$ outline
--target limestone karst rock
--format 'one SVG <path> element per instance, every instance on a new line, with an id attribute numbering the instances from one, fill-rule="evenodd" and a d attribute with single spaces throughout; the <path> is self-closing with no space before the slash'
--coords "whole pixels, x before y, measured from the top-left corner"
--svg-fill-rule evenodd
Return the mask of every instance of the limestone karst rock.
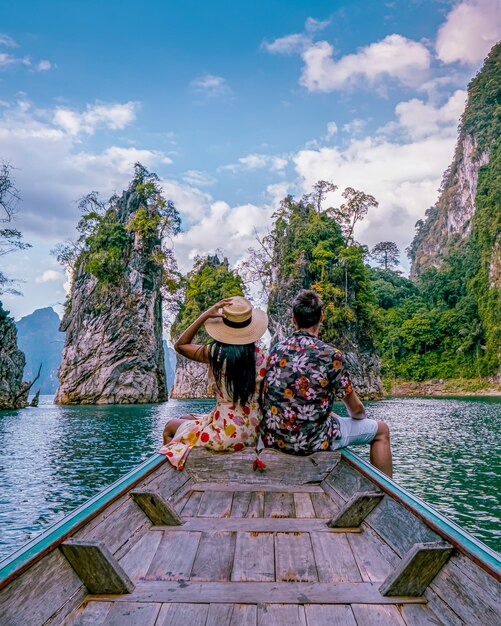
<path id="1" fill-rule="evenodd" d="M 67 333 L 59 375 L 60 384 L 54 402 L 62 404 L 74 404 L 147 403 L 167 400 L 167 390 L 162 337 L 162 290 L 164 267 L 161 261 L 160 221 L 158 206 L 149 196 L 155 188 L 151 180 L 144 180 L 144 172 L 139 171 L 129 188 L 120 198 L 114 198 L 100 227 L 87 240 L 87 246 L 76 262 L 69 302 L 60 328 Z M 104 280 L 101 276 L 104 267 L 111 275 L 111 279 Z"/>
<path id="2" fill-rule="evenodd" d="M 0 302 L 0 410 L 24 408 L 27 402 L 29 383 L 22 380 L 25 363 L 25 357 L 23 352 L 17 347 L 17 334 L 15 322 L 2 307 Z"/>

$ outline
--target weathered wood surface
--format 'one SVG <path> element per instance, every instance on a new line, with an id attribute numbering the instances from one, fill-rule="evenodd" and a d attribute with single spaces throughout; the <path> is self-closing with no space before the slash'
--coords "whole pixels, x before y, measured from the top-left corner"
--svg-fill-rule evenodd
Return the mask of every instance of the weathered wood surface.
<path id="1" fill-rule="evenodd" d="M 253 605 L 225 604 L 210 604 L 206 626 L 256 626 L 257 620 L 257 606 Z"/>
<path id="2" fill-rule="evenodd" d="M 410 550 L 415 543 L 439 542 L 443 539 L 428 527 L 427 525 L 389 496 L 386 495 L 381 502 L 367 517 L 366 522 L 402 557 Z"/>
<path id="3" fill-rule="evenodd" d="M 120 564 L 130 578 L 135 579 L 145 577 L 162 538 L 162 534 L 149 531 L 119 560 Z"/>
<path id="4" fill-rule="evenodd" d="M 344 505 L 328 524 L 331 527 L 358 527 L 366 517 L 379 503 L 384 495 L 380 492 L 369 491 L 371 492 L 362 492 L 354 494 Z"/>
<path id="5" fill-rule="evenodd" d="M 395 606 L 376 606 L 364 604 L 357 604 L 351 607 L 356 620 L 357 626 L 406 626 L 405 623 L 398 610 Z"/>
<path id="6" fill-rule="evenodd" d="M 193 517 L 197 515 L 200 505 L 202 498 L 204 494 L 201 490 L 192 492 L 183 508 L 179 512 L 185 517 Z"/>
<path id="7" fill-rule="evenodd" d="M 322 488 L 332 488 L 345 500 L 351 498 L 355 493 L 371 491 L 375 490 L 374 483 L 365 477 L 354 468 L 345 462 L 339 462 L 325 478 L 321 484 Z"/>
<path id="8" fill-rule="evenodd" d="M 145 577 L 146 580 L 154 581 L 157 580 L 170 580 L 189 579 L 201 536 L 201 532 L 170 532 L 168 533 L 163 533 L 161 541 Z"/>
<path id="9" fill-rule="evenodd" d="M 207 603 L 228 603 L 259 604 L 265 599 L 268 604 L 399 604 L 416 603 L 421 604 L 427 602 L 422 598 L 396 597 L 382 596 L 375 585 L 368 583 L 314 583 L 218 582 L 191 582 L 186 580 L 166 581 L 153 580 L 138 582 L 134 591 L 126 596 L 90 596 L 89 599 L 112 600 L 116 602 L 130 601 L 139 602 L 152 602 Z"/>
<path id="10" fill-rule="evenodd" d="M 61 550 L 87 589 L 94 594 L 114 593 L 119 594 L 131 593 L 135 586 L 118 562 L 103 544 L 93 541 L 83 541 L 71 539 L 60 545 Z"/>
<path id="11" fill-rule="evenodd" d="M 307 626 L 304 607 L 284 604 L 264 604 L 258 606 L 258 626 L 281 626 L 285 625 L 290 626 Z"/>
<path id="12" fill-rule="evenodd" d="M 235 518 L 231 517 L 219 519 L 216 524 L 212 518 L 183 518 L 184 522 L 182 526 L 155 526 L 150 528 L 153 533 L 158 531 L 176 533 L 190 531 L 209 531 L 215 529 L 229 531 L 278 532 L 314 532 L 359 534 L 361 530 L 357 528 L 331 528 L 327 526 L 328 518 L 321 519 L 315 518 L 281 518 L 277 517 L 265 518 Z"/>
<path id="13" fill-rule="evenodd" d="M 127 602 L 123 603 L 114 603 L 112 607 L 106 616 L 105 621 L 106 626 L 155 626 L 161 605 L 157 603 L 144 603 Z"/>
<path id="14" fill-rule="evenodd" d="M 294 509 L 293 493 L 283 492 L 278 492 L 276 493 L 265 493 L 264 498 L 264 518 L 293 518 L 295 514 Z"/>
<path id="15" fill-rule="evenodd" d="M 311 540 L 315 561 L 320 582 L 361 582 L 362 580 L 356 561 L 349 543 L 347 537 L 341 534 L 311 533 Z"/>
<path id="16" fill-rule="evenodd" d="M 411 604 L 400 607 L 401 614 L 407 626 L 440 626 L 443 622 L 437 618 L 437 617 L 428 606 L 420 605 L 409 605 Z"/>
<path id="17" fill-rule="evenodd" d="M 214 531 L 210 532 L 203 532 L 200 541 L 190 576 L 191 580 L 200 581 L 229 581 L 233 565 L 235 549 L 235 533 Z"/>
<path id="18" fill-rule="evenodd" d="M 324 491 L 319 485 L 303 484 L 266 483 L 262 484 L 228 481 L 218 482 L 205 482 L 193 483 L 191 487 L 193 491 L 199 490 L 204 491 L 224 491 L 243 492 L 253 492 L 257 491 L 270 492 L 282 492 L 286 491 L 296 493 L 321 493 Z"/>
<path id="19" fill-rule="evenodd" d="M 137 505 L 142 509 L 145 514 L 154 525 L 181 525 L 182 521 L 177 511 L 169 503 L 168 504 L 158 492 L 151 490 L 144 489 L 131 491 L 130 495 Z"/>
<path id="20" fill-rule="evenodd" d="M 424 543 L 415 544 L 395 569 L 380 586 L 380 590 L 383 595 L 406 595 L 415 596 L 422 595 L 445 563 L 453 549 L 451 545 L 443 542 L 436 542 L 432 543 Z"/>
<path id="21" fill-rule="evenodd" d="M 318 581 L 317 571 L 310 536 L 306 533 L 276 533 L 275 542 L 276 580 L 282 582 L 311 582 Z"/>
<path id="22" fill-rule="evenodd" d="M 275 581 L 274 540 L 274 535 L 270 533 L 240 532 L 236 534 L 236 543 L 233 569 L 231 577 L 231 581 L 239 581 L 270 582 Z"/>
<path id="23" fill-rule="evenodd" d="M 432 582 L 430 588 L 440 598 L 447 603 L 460 618 L 467 624 L 501 624 L 501 585 L 494 582 L 499 592 L 493 596 L 493 587 L 484 588 L 482 582 L 473 581 L 466 573 L 453 562 L 449 561 L 440 571 Z"/>
<path id="24" fill-rule="evenodd" d="M 230 517 L 241 518 L 246 517 L 249 507 L 251 499 L 252 493 L 249 491 L 241 490 L 239 491 L 235 491 L 234 493 L 231 510 Z"/>
<path id="25" fill-rule="evenodd" d="M 252 518 L 262 518 L 264 515 L 264 494 L 263 490 L 258 492 L 252 492 L 251 498 L 247 512 L 245 517 Z"/>
<path id="26" fill-rule="evenodd" d="M 320 493 L 315 493 L 311 494 L 311 498 L 315 513 L 317 518 L 330 518 L 339 511 L 339 505 L 328 495 L 324 492 Z"/>
<path id="27" fill-rule="evenodd" d="M 294 504 L 295 514 L 296 518 L 315 518 L 316 515 L 311 498 L 309 493 L 304 493 L 294 492 L 293 496 L 294 500 Z"/>
<path id="28" fill-rule="evenodd" d="M 200 517 L 224 518 L 230 516 L 233 497 L 233 493 L 225 491 L 208 491 L 203 494 L 197 514 Z"/>
<path id="29" fill-rule="evenodd" d="M 59 550 L 55 550 L 5 587 L 0 592 L 0 624 L 7 624 L 11 626 L 25 626 L 29 624 L 43 624 L 55 613 L 67 603 L 68 599 L 77 594 L 81 602 L 84 598 L 78 595 L 86 592 L 84 585 Z M 69 610 L 74 609 L 73 605 Z"/>
<path id="30" fill-rule="evenodd" d="M 390 573 L 400 561 L 400 557 L 373 531 L 369 528 L 365 528 L 363 533 L 357 534 L 348 534 L 347 539 L 351 547 L 364 582 L 382 582 Z"/>
<path id="31" fill-rule="evenodd" d="M 351 607 L 346 605 L 307 605 L 305 608 L 307 622 L 308 626 L 357 626 Z"/>
<path id="32" fill-rule="evenodd" d="M 191 451 L 185 469 L 196 482 L 213 481 L 215 476 L 221 476 L 226 481 L 233 481 L 257 484 L 269 483 L 284 484 L 299 484 L 320 483 L 340 460 L 340 452 L 322 452 L 304 457 L 293 456 L 270 450 L 264 450 L 259 456 L 267 465 L 265 472 L 252 472 L 252 467 L 255 456 L 255 451 L 248 448 L 233 454 L 210 452 L 202 448 L 195 448 Z"/>

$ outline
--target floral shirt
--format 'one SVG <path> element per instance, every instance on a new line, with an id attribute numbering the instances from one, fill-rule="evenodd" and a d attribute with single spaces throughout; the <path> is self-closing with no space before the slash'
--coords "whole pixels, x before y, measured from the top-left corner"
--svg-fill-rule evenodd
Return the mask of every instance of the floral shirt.
<path id="1" fill-rule="evenodd" d="M 350 377 L 345 368 L 345 357 L 341 352 L 304 330 L 298 330 L 291 336 L 273 347 L 267 360 L 267 369 L 263 383 L 262 394 L 263 417 L 260 426 L 261 435 L 265 446 L 279 449 L 296 454 L 308 454 L 316 451 L 329 449 L 331 442 L 340 438 L 339 421 L 330 409 L 335 399 L 342 399 L 352 392 Z"/>
<path id="2" fill-rule="evenodd" d="M 196 446 L 203 446 L 214 451 L 226 451 L 233 452 L 241 450 L 246 446 L 255 446 L 258 437 L 260 410 L 258 402 L 258 394 L 265 371 L 266 355 L 260 347 L 256 345 L 256 388 L 255 393 L 249 400 L 246 405 L 235 404 L 224 387 L 218 387 L 214 378 L 211 368 L 209 368 L 209 386 L 216 396 L 216 404 L 210 414 L 192 414 L 193 420 L 188 420 L 180 426 L 171 441 L 159 450 L 177 469 L 182 470 L 190 450 Z"/>

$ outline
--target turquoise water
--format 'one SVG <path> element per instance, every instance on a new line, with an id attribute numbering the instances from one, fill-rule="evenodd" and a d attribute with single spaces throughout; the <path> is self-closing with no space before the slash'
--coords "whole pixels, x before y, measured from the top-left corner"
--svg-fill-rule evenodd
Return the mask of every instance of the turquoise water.
<path id="1" fill-rule="evenodd" d="M 212 401 L 170 401 L 161 405 L 60 407 L 52 404 L 52 397 L 44 396 L 39 407 L 0 413 L 0 558 L 4 557 L 156 451 L 165 421 L 189 411 L 205 412 L 213 405 Z M 396 480 L 493 548 L 501 550 L 500 501 L 501 399 L 457 398 L 409 398 L 367 403 L 367 412 L 370 417 L 387 420 L 391 428 Z M 354 449 L 362 456 L 368 458 L 368 446 Z M 335 409 L 345 415 L 342 405 Z"/>

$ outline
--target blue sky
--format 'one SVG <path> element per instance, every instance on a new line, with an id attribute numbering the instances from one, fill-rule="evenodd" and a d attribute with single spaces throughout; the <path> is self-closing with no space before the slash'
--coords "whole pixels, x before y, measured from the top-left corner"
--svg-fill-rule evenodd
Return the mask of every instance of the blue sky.
<path id="1" fill-rule="evenodd" d="M 76 200 L 93 189 L 106 196 L 126 186 L 136 159 L 160 175 L 166 196 L 174 200 L 183 218 L 184 231 L 174 244 L 181 268 L 188 269 L 194 255 L 224 249 L 233 263 L 242 258 L 257 232 L 265 233 L 278 202 L 286 193 L 303 194 L 320 178 L 373 193 L 381 205 L 360 226 L 357 239 L 370 246 L 382 240 L 395 240 L 402 250 L 411 242 L 415 223 L 436 200 L 440 180 L 453 155 L 457 126 L 465 101 L 465 88 L 500 33 L 500 0 L 349 2 L 208 2 L 53 1 L 3 3 L 0 25 L 0 158 L 11 163 L 22 197 L 17 224 L 34 248 L 2 258 L 4 271 L 23 280 L 24 297 L 3 296 L 4 304 L 18 318 L 41 306 L 56 306 L 64 300 L 66 278 L 49 251 L 57 243 L 72 237 L 78 217 Z"/>

